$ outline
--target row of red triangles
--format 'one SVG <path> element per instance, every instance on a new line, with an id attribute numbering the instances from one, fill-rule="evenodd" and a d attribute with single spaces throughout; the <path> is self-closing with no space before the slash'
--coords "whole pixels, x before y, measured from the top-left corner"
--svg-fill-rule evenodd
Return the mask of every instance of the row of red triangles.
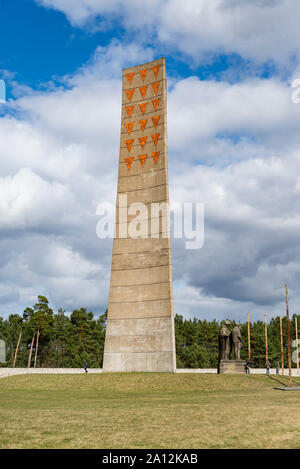
<path id="1" fill-rule="evenodd" d="M 129 102 L 131 102 L 133 95 L 136 89 L 134 88 L 130 89 L 125 90 Z M 148 85 L 147 85 L 139 87 L 139 88 L 142 99 L 144 99 L 148 88 Z M 155 94 L 156 95 L 157 95 L 160 84 L 160 82 L 154 82 L 156 83 L 152 83 L 152 87 Z"/>
<path id="2" fill-rule="evenodd" d="M 134 110 L 134 105 L 127 105 L 125 107 L 128 117 L 131 118 L 133 110 Z M 148 101 L 142 103 L 140 103 L 139 106 L 141 112 L 144 116 L 144 114 L 148 105 Z M 160 98 L 157 98 L 152 100 L 152 104 L 155 111 L 158 109 L 160 101 Z"/>
<path id="3" fill-rule="evenodd" d="M 130 134 L 133 129 L 134 125 L 134 122 L 129 122 L 124 124 L 128 134 Z M 138 122 L 143 133 L 146 126 L 148 119 L 143 119 Z M 156 115 L 158 116 L 153 116 L 152 119 L 154 127 L 156 128 L 158 124 L 160 119 L 160 115 Z"/>
<path id="4" fill-rule="evenodd" d="M 148 155 L 147 154 L 138 156 L 140 162 L 142 167 L 144 167 L 145 163 L 146 160 Z M 127 165 L 128 169 L 130 169 L 133 161 L 134 159 L 134 157 L 128 157 L 124 159 Z M 157 164 L 159 158 L 160 152 L 161 151 L 159 151 L 151 153 L 154 160 L 155 164 Z"/>
<path id="5" fill-rule="evenodd" d="M 135 72 L 129 72 L 126 74 L 125 75 L 129 83 L 131 84 L 133 79 L 135 75 Z M 140 70 L 139 73 L 143 81 L 145 80 L 148 70 L 149 69 L 142 69 L 144 70 Z M 161 65 L 159 64 L 160 65 L 153 66 L 152 69 L 156 79 Z"/>
<path id="6" fill-rule="evenodd" d="M 134 142 L 134 139 L 128 139 L 130 140 L 125 140 L 125 143 L 129 152 L 130 152 L 131 149 Z M 143 150 L 148 138 L 148 136 L 144 136 L 146 137 L 141 137 L 138 139 Z M 160 137 L 160 133 L 156 133 L 158 134 L 154 134 L 151 136 L 153 141 L 156 147 L 159 137 Z"/>

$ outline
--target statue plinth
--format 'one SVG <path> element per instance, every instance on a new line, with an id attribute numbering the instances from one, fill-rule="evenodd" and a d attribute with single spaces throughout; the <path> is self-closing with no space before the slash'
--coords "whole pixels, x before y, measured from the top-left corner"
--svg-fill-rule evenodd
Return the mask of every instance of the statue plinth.
<path id="1" fill-rule="evenodd" d="M 238 359 L 234 360 L 228 359 L 221 359 L 219 363 L 218 372 L 220 374 L 245 374 L 246 372 L 246 361 Z"/>

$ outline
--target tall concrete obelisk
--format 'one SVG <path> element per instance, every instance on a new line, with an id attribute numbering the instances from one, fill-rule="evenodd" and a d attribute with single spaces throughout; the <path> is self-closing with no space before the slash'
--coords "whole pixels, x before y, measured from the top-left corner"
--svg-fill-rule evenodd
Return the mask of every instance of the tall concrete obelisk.
<path id="1" fill-rule="evenodd" d="M 108 314 L 103 367 L 103 371 L 174 371 L 176 367 L 173 304 L 171 256 L 169 214 L 167 210 L 151 211 L 154 205 L 166 206 L 169 202 L 168 177 L 165 58 L 123 70 L 121 135 L 117 198 L 115 235 L 113 249 Z M 136 235 L 139 230 L 141 235 Z"/>

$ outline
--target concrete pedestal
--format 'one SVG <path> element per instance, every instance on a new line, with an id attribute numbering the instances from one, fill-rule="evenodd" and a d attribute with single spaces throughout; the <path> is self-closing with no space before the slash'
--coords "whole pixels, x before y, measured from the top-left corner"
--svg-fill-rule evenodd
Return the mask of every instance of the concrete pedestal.
<path id="1" fill-rule="evenodd" d="M 246 362 L 243 360 L 232 360 L 224 359 L 219 361 L 218 373 L 221 374 L 245 374 L 246 372 Z"/>

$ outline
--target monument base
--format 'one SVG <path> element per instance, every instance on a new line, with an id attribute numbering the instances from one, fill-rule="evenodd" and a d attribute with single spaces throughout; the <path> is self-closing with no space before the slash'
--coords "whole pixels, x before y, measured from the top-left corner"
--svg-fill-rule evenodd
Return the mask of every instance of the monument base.
<path id="1" fill-rule="evenodd" d="M 219 361 L 218 372 L 220 374 L 245 374 L 246 372 L 246 362 L 243 360 L 237 360 L 223 359 Z"/>

